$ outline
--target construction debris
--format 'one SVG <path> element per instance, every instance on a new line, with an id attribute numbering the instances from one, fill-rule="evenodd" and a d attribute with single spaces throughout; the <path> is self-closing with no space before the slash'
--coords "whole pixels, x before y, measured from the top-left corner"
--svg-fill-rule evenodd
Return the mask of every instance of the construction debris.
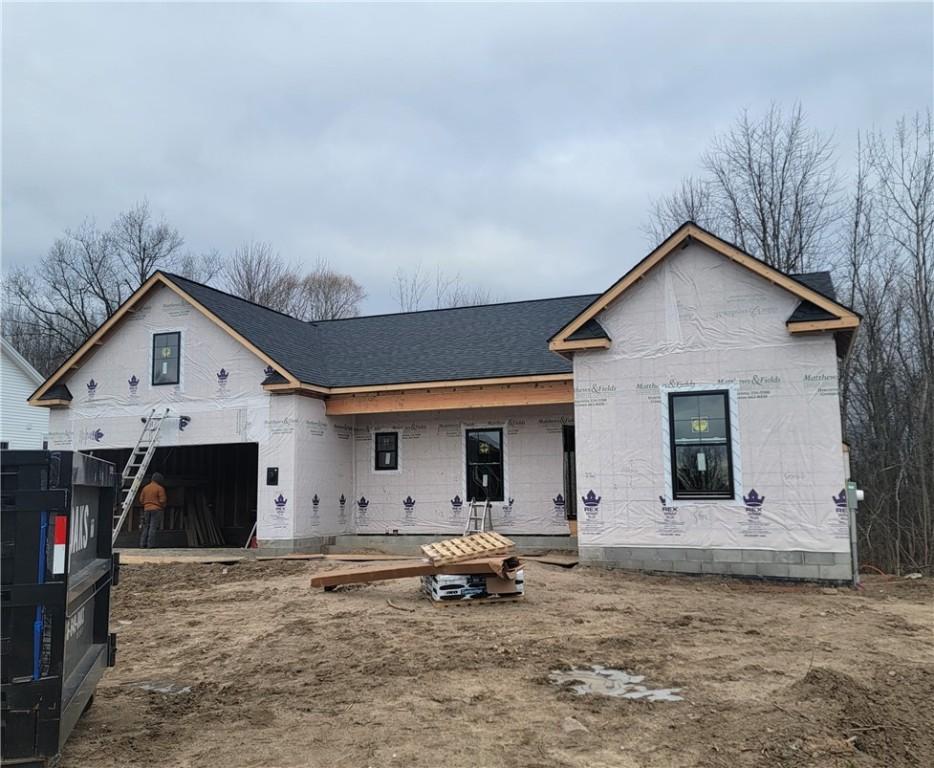
<path id="1" fill-rule="evenodd" d="M 497 576 L 506 579 L 514 579 L 516 573 L 521 566 L 521 562 L 517 557 L 499 557 L 479 559 L 450 564 L 435 565 L 427 560 L 413 560 L 335 570 L 319 573 L 311 578 L 311 587 L 332 588 L 339 585 L 367 583 L 411 577 L 418 577 L 439 574 L 477 574 Z"/>
<path id="2" fill-rule="evenodd" d="M 514 551 L 515 547 L 513 542 L 500 534 L 493 532 L 482 532 L 458 538 L 449 539 L 421 546 L 422 550 L 432 563 L 437 565 L 461 562 L 478 558 L 496 555 L 506 555 Z"/>
<path id="3" fill-rule="evenodd" d="M 488 531 L 425 545 L 420 547 L 426 555 L 425 559 L 364 566 L 321 573 L 312 577 L 311 586 L 332 590 L 341 585 L 360 584 L 404 578 L 422 577 L 422 591 L 436 604 L 516 600 L 524 595 L 524 581 L 521 560 L 515 556 L 515 547 L 512 541 L 494 532 Z M 403 609 L 390 603 L 391 607 Z"/>
<path id="4" fill-rule="evenodd" d="M 468 575 L 464 574 L 454 575 L 434 574 L 421 577 L 423 592 L 434 601 L 443 602 L 469 600 L 482 600 L 508 597 L 514 599 L 524 595 L 524 572 L 520 569 L 515 572 L 515 578 L 507 579 L 496 576 L 481 574 Z"/>

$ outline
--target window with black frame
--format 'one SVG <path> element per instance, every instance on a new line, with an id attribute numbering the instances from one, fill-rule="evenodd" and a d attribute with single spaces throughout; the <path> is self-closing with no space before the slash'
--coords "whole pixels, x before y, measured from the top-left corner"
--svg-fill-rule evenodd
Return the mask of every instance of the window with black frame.
<path id="1" fill-rule="evenodd" d="M 468 501 L 504 501 L 504 481 L 503 430 L 499 429 L 488 428 L 466 430 L 466 497 Z"/>
<path id="2" fill-rule="evenodd" d="M 379 471 L 392 470 L 398 470 L 398 432 L 387 432 L 385 433 L 376 433 L 375 438 L 375 469 Z"/>
<path id="3" fill-rule="evenodd" d="M 669 393 L 670 429 L 673 499 L 730 499 L 734 497 L 729 412 L 729 395 L 727 391 L 710 391 L 706 392 Z"/>
<path id="4" fill-rule="evenodd" d="M 180 332 L 153 334 L 152 385 L 179 384 Z"/>

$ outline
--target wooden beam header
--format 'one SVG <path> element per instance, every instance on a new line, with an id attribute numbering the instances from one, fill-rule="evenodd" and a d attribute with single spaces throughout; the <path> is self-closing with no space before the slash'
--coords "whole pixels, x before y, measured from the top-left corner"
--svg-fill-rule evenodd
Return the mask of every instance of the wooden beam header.
<path id="1" fill-rule="evenodd" d="M 390 391 L 379 393 L 368 393 L 332 395 L 326 399 L 325 408 L 328 415 L 340 415 L 445 410 L 462 410 L 480 408 L 528 406 L 559 404 L 574 404 L 574 394 L 572 380 L 547 382 L 457 387 L 442 387 L 433 389 Z"/>

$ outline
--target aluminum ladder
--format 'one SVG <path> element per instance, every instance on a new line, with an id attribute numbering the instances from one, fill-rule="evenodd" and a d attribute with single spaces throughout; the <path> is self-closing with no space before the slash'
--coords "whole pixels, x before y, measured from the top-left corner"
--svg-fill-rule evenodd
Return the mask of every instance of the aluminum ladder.
<path id="1" fill-rule="evenodd" d="M 144 425 L 137 443 L 130 455 L 122 474 L 120 512 L 114 523 L 112 537 L 113 543 L 115 543 L 135 499 L 155 451 L 162 426 L 171 409 L 167 408 L 153 408 L 148 417 L 143 419 Z"/>
<path id="2" fill-rule="evenodd" d="M 469 504 L 469 512 L 464 531 L 464 536 L 492 530 L 492 506 L 489 500 L 483 503 L 482 512 L 479 503 L 472 499 Z"/>

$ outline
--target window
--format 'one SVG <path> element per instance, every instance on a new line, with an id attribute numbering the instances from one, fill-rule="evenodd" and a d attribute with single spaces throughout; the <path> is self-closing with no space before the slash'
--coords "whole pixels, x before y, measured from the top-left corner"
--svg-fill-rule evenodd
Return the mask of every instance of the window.
<path id="1" fill-rule="evenodd" d="M 674 499 L 733 499 L 732 456 L 728 401 L 728 391 L 711 391 L 707 392 L 669 393 L 670 434 L 672 473 L 672 491 Z"/>
<path id="2" fill-rule="evenodd" d="M 476 429 L 466 431 L 466 497 L 468 501 L 504 501 L 503 429 Z"/>
<path id="3" fill-rule="evenodd" d="M 152 385 L 179 384 L 180 332 L 174 332 L 172 333 L 163 333 L 153 334 Z"/>
<path id="4" fill-rule="evenodd" d="M 375 469 L 380 471 L 383 470 L 398 470 L 398 433 L 394 432 L 387 432 L 385 433 L 376 433 L 375 438 Z"/>

